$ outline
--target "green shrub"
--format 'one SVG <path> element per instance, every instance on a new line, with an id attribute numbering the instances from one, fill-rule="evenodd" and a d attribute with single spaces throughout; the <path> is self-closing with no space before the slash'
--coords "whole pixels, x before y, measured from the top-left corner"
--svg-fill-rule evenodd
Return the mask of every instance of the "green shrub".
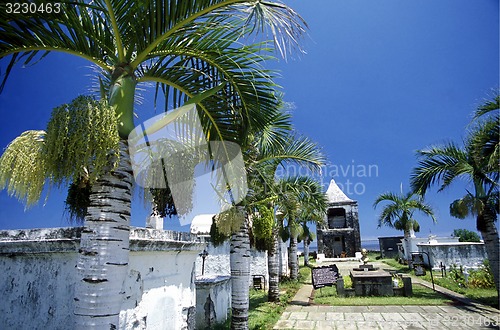
<path id="1" fill-rule="evenodd" d="M 463 268 L 460 264 L 459 268 L 457 265 L 453 264 L 450 269 L 448 277 L 458 284 L 459 287 L 467 287 L 465 277 L 463 272 Z"/>
<path id="2" fill-rule="evenodd" d="M 352 278 L 349 276 L 343 276 L 344 282 L 344 288 L 351 288 L 353 287 Z"/>
<path id="3" fill-rule="evenodd" d="M 475 270 L 471 270 L 468 281 L 468 286 L 475 288 L 494 288 L 495 286 L 493 275 L 490 265 L 488 260 L 485 260 L 479 269 Z"/>

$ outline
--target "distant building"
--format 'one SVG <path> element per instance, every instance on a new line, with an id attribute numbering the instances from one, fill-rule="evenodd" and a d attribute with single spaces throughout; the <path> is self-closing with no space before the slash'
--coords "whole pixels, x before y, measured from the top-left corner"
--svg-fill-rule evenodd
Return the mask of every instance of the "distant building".
<path id="1" fill-rule="evenodd" d="M 339 257 L 354 257 L 356 251 L 361 251 L 361 243 L 358 213 L 358 206 L 357 202 L 347 197 L 338 186 L 334 180 L 332 179 L 326 193 L 328 201 L 328 205 L 325 223 L 321 226 L 317 226 L 317 231 L 318 253 L 324 253 L 326 258 Z"/>

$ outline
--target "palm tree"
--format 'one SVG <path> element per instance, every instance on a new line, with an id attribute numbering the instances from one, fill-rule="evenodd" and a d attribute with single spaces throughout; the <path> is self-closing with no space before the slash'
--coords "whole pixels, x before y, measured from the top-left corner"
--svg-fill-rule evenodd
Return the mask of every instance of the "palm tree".
<path id="1" fill-rule="evenodd" d="M 3 10 L 0 14 L 0 33 L 3 37 L 0 46 L 0 58 L 10 58 L 2 88 L 14 66 L 20 62 L 27 64 L 34 63 L 51 51 L 59 51 L 86 59 L 102 71 L 100 78 L 101 96 L 115 112 L 119 138 L 119 149 L 107 170 L 95 180 L 90 188 L 89 202 L 79 251 L 77 292 L 75 298 L 75 313 L 79 328 L 106 328 L 118 326 L 119 305 L 123 295 L 121 287 L 128 264 L 128 237 L 129 233 L 132 174 L 126 138 L 134 127 L 134 101 L 138 84 L 152 82 L 165 92 L 166 109 L 177 107 L 196 95 L 216 87 L 216 92 L 197 104 L 207 139 L 240 142 L 250 128 L 256 131 L 267 123 L 269 111 L 276 108 L 278 102 L 271 72 L 262 68 L 262 63 L 269 58 L 265 53 L 273 48 L 267 42 L 245 45 L 249 35 L 269 30 L 273 33 L 275 46 L 283 55 L 294 47 L 299 36 L 303 33 L 305 24 L 295 12 L 284 5 L 268 1 L 224 0 L 205 0 L 177 1 L 155 0 L 136 2 L 121 0 L 67 1 L 61 0 L 59 10 L 12 15 Z M 26 186 L 20 183 L 8 182 L 18 191 Z M 30 139 L 35 144 L 41 137 Z"/>
<path id="2" fill-rule="evenodd" d="M 317 146 L 308 139 L 293 133 L 289 115 L 278 108 L 263 130 L 249 136 L 247 142 L 245 164 L 249 178 L 249 184 L 250 192 L 245 200 L 247 206 L 244 221 L 236 234 L 231 235 L 231 268 L 233 285 L 232 302 L 238 302 L 238 306 L 242 306 L 241 302 L 246 300 L 247 304 L 237 310 L 233 305 L 232 324 L 239 324 L 237 328 L 246 328 L 242 320 L 247 319 L 248 311 L 249 253 L 244 249 L 249 246 L 248 229 L 248 217 L 256 210 L 255 206 L 262 205 L 267 205 L 270 209 L 274 209 L 275 192 L 274 175 L 278 166 L 285 166 L 290 163 L 306 167 L 313 171 L 318 170 L 324 163 L 324 158 Z M 279 290 L 278 286 L 279 278 L 277 268 L 278 263 L 277 246 L 277 227 L 274 220 L 272 226 L 272 242 L 268 246 L 268 268 L 270 273 L 269 286 L 269 301 L 279 301 Z M 239 282 L 235 282 L 234 278 L 239 278 Z M 241 260 L 247 260 L 243 264 Z M 237 250 L 240 246 L 244 247 Z"/>
<path id="3" fill-rule="evenodd" d="M 316 238 L 314 232 L 312 231 L 311 230 L 307 224 L 307 221 L 303 221 L 301 225 L 302 227 L 301 231 L 301 235 L 299 237 L 299 244 L 301 240 L 303 242 L 304 254 L 304 266 L 309 266 L 309 247 L 311 243 Z M 320 220 L 323 221 L 323 219 Z"/>
<path id="4" fill-rule="evenodd" d="M 489 141 L 483 137 L 492 131 L 484 127 L 489 125 L 487 121 L 484 125 L 480 124 L 471 134 L 462 148 L 450 142 L 443 146 L 435 146 L 418 152 L 420 159 L 417 166 L 412 172 L 411 183 L 414 190 L 421 195 L 425 194 L 430 186 L 436 184 L 440 186 L 438 191 L 442 191 L 459 178 L 466 178 L 471 183 L 472 189 L 467 189 L 467 194 L 462 198 L 454 201 L 450 206 L 450 215 L 462 219 L 471 215 L 476 215 L 476 227 L 481 233 L 494 277 L 498 294 L 499 286 L 499 236 L 495 223 L 499 209 L 498 181 L 499 177 L 498 166 L 498 158 L 492 161 L 496 157 L 494 152 L 488 156 L 484 155 L 485 146 L 478 145 L 478 141 Z M 498 145 L 498 136 L 495 144 Z M 498 120 L 496 123 L 498 132 Z"/>
<path id="5" fill-rule="evenodd" d="M 312 178 L 305 176 L 280 179 L 278 185 L 280 188 L 280 197 L 278 201 L 278 207 L 287 221 L 285 235 L 290 241 L 289 257 L 290 275 L 290 279 L 297 279 L 298 275 L 297 246 L 298 238 L 301 233 L 302 223 L 308 221 L 315 219 L 318 221 L 323 218 L 327 207 L 327 200 L 320 184 Z"/>
<path id="6" fill-rule="evenodd" d="M 324 157 L 320 152 L 316 145 L 304 138 L 298 138 L 285 144 L 285 149 L 280 151 L 274 150 L 270 153 L 268 152 L 263 152 L 254 167 L 256 172 L 255 181 L 252 181 L 254 187 L 258 187 L 261 189 L 255 189 L 253 203 L 258 204 L 263 203 L 273 210 L 272 229 L 270 240 L 266 244 L 268 259 L 269 284 L 268 297 L 268 301 L 273 302 L 279 302 L 279 241 L 280 233 L 283 229 L 284 212 L 282 211 L 283 205 L 289 202 L 289 197 L 293 190 L 297 194 L 301 188 L 307 191 L 312 191 L 316 187 L 311 187 L 313 184 L 310 178 L 306 177 L 296 178 L 288 177 L 277 180 L 274 177 L 278 165 L 286 166 L 286 164 L 294 163 L 300 166 L 305 166 L 314 172 L 320 169 L 324 162 Z M 274 153 L 274 157 L 270 155 Z"/>
<path id="7" fill-rule="evenodd" d="M 317 146 L 308 139 L 293 132 L 290 114 L 277 107 L 263 129 L 249 134 L 243 147 L 245 164 L 248 177 L 249 192 L 245 199 L 240 205 L 246 207 L 237 212 L 233 209 L 220 215 L 216 218 L 214 232 L 231 238 L 231 252 L 230 259 L 232 278 L 232 306 L 233 310 L 232 327 L 244 328 L 248 326 L 247 322 L 248 314 L 249 253 L 247 249 L 250 241 L 248 236 L 249 216 L 255 220 L 264 221 L 267 226 L 268 217 L 263 215 L 268 209 L 273 210 L 271 224 L 272 237 L 269 242 L 262 235 L 254 238 L 260 241 L 260 247 L 268 250 L 268 267 L 270 274 L 269 283 L 269 301 L 279 301 L 279 283 L 277 246 L 278 242 L 278 227 L 276 223 L 275 207 L 278 189 L 274 177 L 277 167 L 292 164 L 306 167 L 313 171 L 319 170 L 324 163 L 324 157 Z M 253 228 L 253 235 L 257 234 L 261 229 Z M 222 218 L 231 220 L 222 222 Z M 216 239 L 213 234 L 211 239 Z"/>
<path id="8" fill-rule="evenodd" d="M 420 228 L 418 221 L 413 216 L 416 211 L 420 212 L 425 215 L 431 217 L 434 222 L 436 221 L 432 208 L 428 205 L 424 203 L 423 199 L 418 197 L 412 192 L 405 194 L 395 194 L 390 192 L 380 194 L 376 199 L 374 203 L 374 208 L 376 208 L 380 202 L 388 202 L 383 208 L 378 220 L 378 227 L 385 225 L 403 231 L 406 245 L 405 248 L 405 256 L 409 261 L 412 253 L 409 239 L 414 235 L 414 232 L 418 232 Z"/>
<path id="9" fill-rule="evenodd" d="M 487 159 L 488 166 L 494 168 L 499 166 L 500 156 L 500 120 L 499 116 L 500 104 L 500 94 L 497 93 L 496 97 L 491 101 L 486 102 L 477 109 L 474 116 L 474 122 L 478 123 L 476 127 L 476 131 L 473 135 L 472 142 L 475 145 L 473 149 L 479 153 L 477 157 L 483 157 Z"/>

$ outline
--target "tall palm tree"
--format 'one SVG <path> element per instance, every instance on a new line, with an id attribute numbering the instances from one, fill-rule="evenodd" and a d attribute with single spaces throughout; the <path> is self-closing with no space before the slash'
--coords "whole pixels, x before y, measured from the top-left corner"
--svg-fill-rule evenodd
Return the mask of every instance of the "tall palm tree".
<path id="1" fill-rule="evenodd" d="M 242 329 L 247 327 L 248 310 L 249 294 L 248 290 L 249 276 L 249 252 L 245 249 L 249 246 L 248 229 L 248 218 L 255 210 L 257 205 L 266 205 L 273 209 L 273 201 L 274 175 L 278 166 L 285 166 L 289 164 L 304 166 L 314 171 L 319 169 L 324 163 L 324 157 L 316 145 L 308 139 L 293 133 L 289 114 L 278 108 L 265 126 L 263 130 L 249 134 L 245 150 L 245 164 L 248 175 L 250 192 L 244 202 L 246 206 L 246 214 L 242 217 L 243 221 L 238 231 L 231 236 L 231 253 L 230 258 L 233 287 L 232 298 L 233 309 L 232 328 Z M 277 261 L 277 255 L 274 241 L 269 246 L 268 253 L 271 273 L 269 292 L 272 301 L 279 299 L 278 279 L 278 273 L 272 263 Z M 276 227 L 273 222 L 273 235 L 277 237 Z"/>
<path id="2" fill-rule="evenodd" d="M 283 178 L 278 181 L 279 193 L 278 207 L 282 213 L 282 216 L 287 220 L 287 224 L 285 234 L 290 241 L 289 257 L 290 275 L 290 279 L 297 279 L 298 275 L 297 246 L 298 238 L 302 231 L 302 223 L 316 219 L 316 221 L 323 218 L 327 207 L 327 200 L 320 183 L 310 177 L 304 176 Z"/>
<path id="3" fill-rule="evenodd" d="M 425 194 L 430 187 L 435 184 L 440 186 L 438 191 L 442 191 L 459 178 L 466 178 L 470 183 L 473 189 L 467 189 L 467 194 L 462 198 L 454 201 L 450 206 L 450 215 L 462 219 L 471 215 L 476 216 L 476 226 L 482 235 L 498 293 L 499 287 L 499 273 L 500 269 L 499 254 L 499 236 L 495 223 L 499 209 L 499 195 L 498 182 L 499 178 L 498 159 L 492 160 L 492 156 L 485 156 L 483 146 L 478 145 L 477 141 L 484 141 L 484 134 L 492 131 L 480 124 L 471 134 L 465 142 L 463 148 L 451 143 L 441 146 L 435 146 L 418 152 L 420 159 L 417 166 L 412 172 L 411 183 L 414 190 L 421 195 Z M 496 123 L 498 131 L 498 120 Z"/>
<path id="4" fill-rule="evenodd" d="M 278 249 L 280 232 L 283 226 L 283 213 L 280 208 L 287 200 L 287 196 L 292 190 L 294 183 L 303 182 L 310 183 L 307 179 L 283 178 L 279 180 L 275 179 L 276 170 L 280 166 L 296 165 L 306 167 L 314 173 L 319 171 L 326 161 L 317 145 L 306 138 L 294 135 L 290 135 L 289 128 L 284 129 L 289 119 L 288 115 L 285 116 L 277 116 L 275 122 L 271 122 L 268 128 L 258 140 L 259 152 L 255 154 L 252 164 L 252 175 L 250 180 L 253 192 L 249 197 L 252 204 L 264 204 L 274 211 L 271 240 L 267 245 L 269 280 L 268 301 L 279 302 L 279 253 Z"/>
<path id="5" fill-rule="evenodd" d="M 134 101 L 138 83 L 154 82 L 165 93 L 166 109 L 179 106 L 190 98 L 209 89 L 220 88 L 217 92 L 197 104 L 207 139 L 240 142 L 250 127 L 255 130 L 267 123 L 269 111 L 278 105 L 271 72 L 262 68 L 262 63 L 270 57 L 262 53 L 273 49 L 269 43 L 247 44 L 248 36 L 263 31 L 272 31 L 276 48 L 284 55 L 294 46 L 299 36 L 303 33 L 305 24 L 294 11 L 282 4 L 269 1 L 225 0 L 196 0 L 178 1 L 156 0 L 133 2 L 122 0 L 67 1 L 61 0 L 59 10 L 12 15 L 5 11 L 0 11 L 0 33 L 3 37 L 0 46 L 0 58 L 10 58 L 2 88 L 14 66 L 20 62 L 27 64 L 34 63 L 49 52 L 58 51 L 83 58 L 102 70 L 100 77 L 101 94 L 115 111 L 119 137 L 119 159 L 92 184 L 78 262 L 79 276 L 75 299 L 75 312 L 79 328 L 106 328 L 118 326 L 118 314 L 123 292 L 121 288 L 128 264 L 128 239 L 130 216 L 132 174 L 126 138 L 134 127 Z M 21 183 L 17 188 L 24 189 Z"/>
<path id="6" fill-rule="evenodd" d="M 385 225 L 403 231 L 406 245 L 405 248 L 405 257 L 410 261 L 411 253 L 411 247 L 409 239 L 413 234 L 413 232 L 418 232 L 420 228 L 418 221 L 413 216 L 416 211 L 430 217 L 435 222 L 436 220 L 432 208 L 428 205 L 424 203 L 423 199 L 418 197 L 415 193 L 411 192 L 404 194 L 396 194 L 390 192 L 380 194 L 376 199 L 374 203 L 374 209 L 382 202 L 387 202 L 387 203 L 382 210 L 378 220 L 378 227 Z"/>

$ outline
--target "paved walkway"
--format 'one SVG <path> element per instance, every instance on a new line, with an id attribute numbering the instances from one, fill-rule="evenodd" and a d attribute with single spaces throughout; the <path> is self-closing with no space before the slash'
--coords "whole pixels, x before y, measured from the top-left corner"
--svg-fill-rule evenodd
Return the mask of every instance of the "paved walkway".
<path id="1" fill-rule="evenodd" d="M 493 308 L 470 302 L 467 298 L 440 287 L 436 285 L 436 291 L 441 291 L 445 294 L 452 295 L 461 301 L 454 305 L 432 306 L 330 306 L 318 305 L 314 306 L 309 304 L 313 285 L 307 284 L 300 289 L 273 329 L 332 329 L 347 330 L 354 329 L 363 330 L 378 329 L 382 330 L 403 329 L 413 330 L 422 329 L 451 329 L 455 330 L 468 329 L 472 330 L 481 329 L 499 329 L 499 311 Z M 359 263 L 336 263 L 342 276 L 348 271 Z M 412 282 L 425 282 L 418 279 L 412 278 Z M 388 265 L 378 265 L 388 269 Z"/>

